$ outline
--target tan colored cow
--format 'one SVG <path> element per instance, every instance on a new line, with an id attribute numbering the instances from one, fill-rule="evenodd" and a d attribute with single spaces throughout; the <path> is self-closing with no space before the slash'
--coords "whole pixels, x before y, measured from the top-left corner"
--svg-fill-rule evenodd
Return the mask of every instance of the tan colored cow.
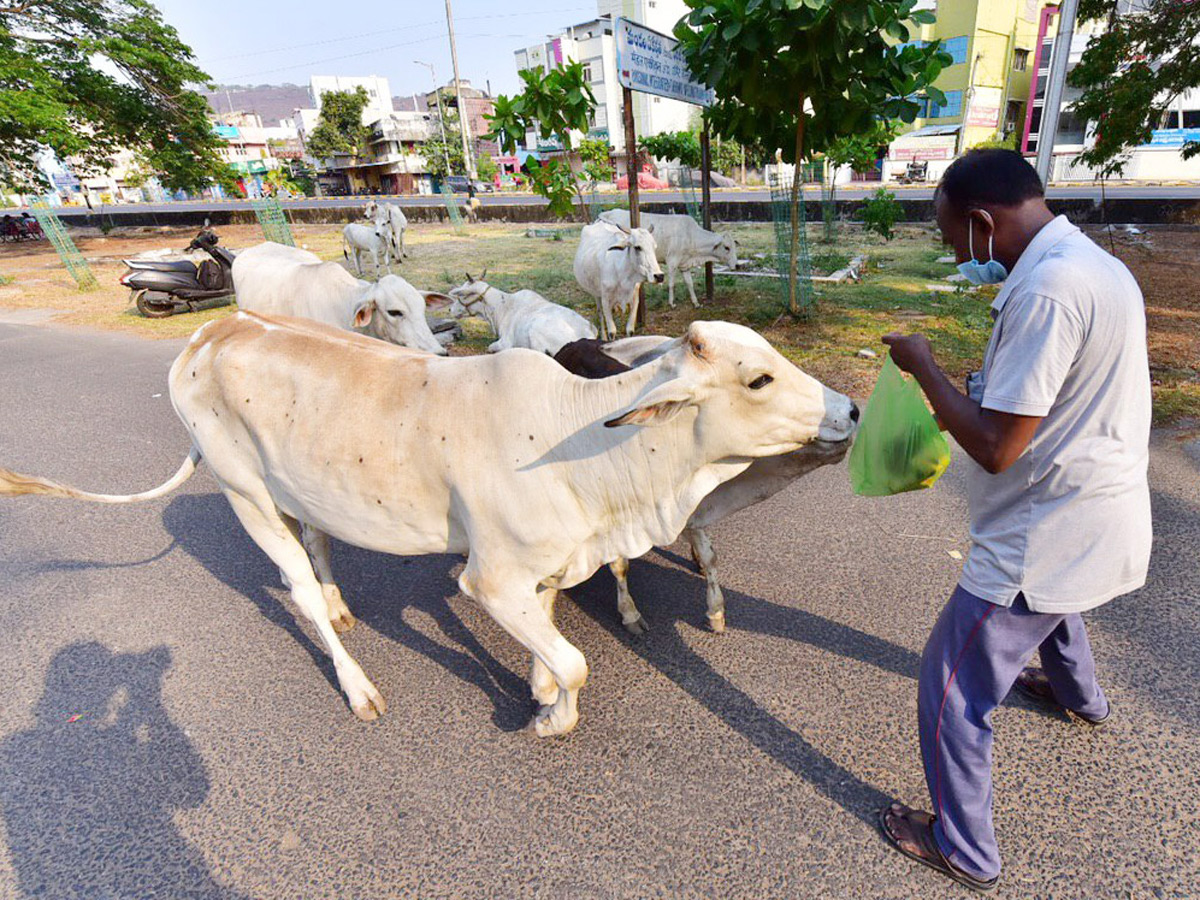
<path id="1" fill-rule="evenodd" d="M 568 733 L 578 721 L 577 696 L 588 675 L 584 657 L 553 625 L 555 592 L 586 580 L 602 565 L 675 540 L 702 499 L 757 458 L 793 451 L 813 441 L 840 442 L 852 435 L 851 402 L 800 371 L 749 328 L 717 322 L 696 323 L 658 359 L 625 374 L 594 382 L 572 375 L 546 355 L 520 348 L 489 356 L 446 359 L 423 354 L 307 321 L 238 314 L 200 328 L 170 369 L 170 396 L 194 443 L 188 459 L 166 484 L 140 495 L 101 496 L 0 469 L 0 494 L 38 493 L 118 504 L 161 496 L 187 479 L 202 454 L 247 532 L 285 574 L 293 599 L 315 625 L 334 663 L 340 685 L 358 717 L 371 720 L 386 709 L 384 700 L 336 634 L 354 623 L 330 575 L 325 534 L 357 546 L 394 554 L 461 553 L 468 557 L 458 585 L 532 653 L 531 688 L 541 707 L 532 724 L 540 736 Z M 299 522 L 310 536 L 308 551 L 300 539 Z"/>

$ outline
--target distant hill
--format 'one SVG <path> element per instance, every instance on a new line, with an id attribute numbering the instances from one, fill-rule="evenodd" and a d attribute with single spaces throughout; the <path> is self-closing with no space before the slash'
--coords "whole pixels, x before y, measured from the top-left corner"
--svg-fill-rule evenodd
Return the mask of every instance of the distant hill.
<path id="1" fill-rule="evenodd" d="M 281 119 L 290 118 L 296 108 L 307 108 L 313 104 L 307 87 L 291 84 L 278 85 L 221 85 L 217 91 L 200 91 L 216 114 L 229 113 L 231 100 L 234 112 L 250 112 L 258 114 L 262 119 L 265 126 L 278 126 Z"/>

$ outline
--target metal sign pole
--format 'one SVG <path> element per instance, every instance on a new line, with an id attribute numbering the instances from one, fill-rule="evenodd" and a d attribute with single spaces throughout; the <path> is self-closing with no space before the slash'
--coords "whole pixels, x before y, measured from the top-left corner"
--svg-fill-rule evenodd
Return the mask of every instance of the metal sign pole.
<path id="1" fill-rule="evenodd" d="M 1054 146 L 1058 128 L 1063 91 L 1066 80 L 1079 0 L 1064 0 L 1060 6 L 1058 27 L 1054 43 L 1037 146 L 1036 168 L 1044 186 L 1049 187 Z"/>
<path id="2" fill-rule="evenodd" d="M 703 227 L 707 230 L 711 230 L 712 226 L 711 205 L 711 172 L 710 132 L 707 117 L 705 117 L 700 139 L 701 160 Z M 714 298 L 714 285 L 713 262 L 705 263 L 705 289 L 706 301 L 711 304 Z"/>
<path id="3" fill-rule="evenodd" d="M 640 227 L 639 195 L 638 190 L 638 163 L 637 142 L 633 108 L 633 94 L 630 88 L 624 86 L 623 91 L 625 144 L 627 167 L 628 193 L 630 209 L 630 229 Z M 648 322 L 643 286 L 639 284 L 635 326 L 646 327 Z"/>

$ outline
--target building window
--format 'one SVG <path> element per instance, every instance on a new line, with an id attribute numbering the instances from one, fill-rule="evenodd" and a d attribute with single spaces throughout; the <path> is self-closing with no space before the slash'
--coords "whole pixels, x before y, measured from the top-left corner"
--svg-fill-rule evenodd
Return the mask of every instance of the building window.
<path id="1" fill-rule="evenodd" d="M 1200 110 L 1184 110 L 1182 116 L 1182 128 L 1200 128 Z"/>
<path id="2" fill-rule="evenodd" d="M 1179 129 L 1180 115 L 1178 111 L 1172 111 L 1167 114 L 1162 127 L 1166 129 Z"/>
<path id="3" fill-rule="evenodd" d="M 1011 100 L 1007 102 L 1003 130 L 1003 134 L 1006 136 L 1016 130 L 1020 118 L 1021 110 L 1021 102 Z"/>
<path id="4" fill-rule="evenodd" d="M 584 63 L 582 71 L 584 80 L 589 83 L 593 81 L 592 75 L 592 71 L 590 63 Z"/>
<path id="5" fill-rule="evenodd" d="M 945 92 L 946 102 L 943 106 L 930 101 L 926 101 L 927 109 L 925 117 L 930 118 L 946 118 L 960 116 L 962 112 L 963 90 Z"/>
<path id="6" fill-rule="evenodd" d="M 952 57 L 952 65 L 962 64 L 966 62 L 968 49 L 968 37 L 962 36 L 949 39 L 942 42 L 941 50 Z"/>
<path id="7" fill-rule="evenodd" d="M 1013 65 L 1013 70 L 1022 72 L 1028 70 L 1029 50 L 1018 48 L 1014 50 Z"/>

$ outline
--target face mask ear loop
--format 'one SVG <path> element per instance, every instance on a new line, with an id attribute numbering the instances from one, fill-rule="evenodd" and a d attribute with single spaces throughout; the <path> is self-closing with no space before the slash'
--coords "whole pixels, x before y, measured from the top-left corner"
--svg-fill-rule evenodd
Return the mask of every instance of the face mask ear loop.
<path id="1" fill-rule="evenodd" d="M 988 244 L 989 250 L 989 262 L 994 261 L 993 245 L 994 235 L 994 227 L 992 232 L 989 236 L 989 240 Z"/>

